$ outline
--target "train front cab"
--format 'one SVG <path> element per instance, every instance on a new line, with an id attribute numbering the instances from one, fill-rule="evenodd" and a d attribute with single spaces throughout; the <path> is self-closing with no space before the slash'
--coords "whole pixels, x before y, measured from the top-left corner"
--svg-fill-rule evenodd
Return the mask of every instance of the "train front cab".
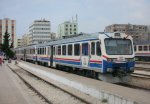
<path id="1" fill-rule="evenodd" d="M 103 58 L 102 73 L 103 73 L 100 77 L 100 79 L 104 80 L 108 82 L 118 82 L 127 81 L 129 80 L 129 76 L 134 70 L 135 63 L 134 60 L 134 54 L 133 43 L 131 37 L 128 38 L 128 39 L 120 37 L 121 38 L 108 38 L 104 39 L 103 43 L 104 45 L 103 53 L 102 58 Z"/>

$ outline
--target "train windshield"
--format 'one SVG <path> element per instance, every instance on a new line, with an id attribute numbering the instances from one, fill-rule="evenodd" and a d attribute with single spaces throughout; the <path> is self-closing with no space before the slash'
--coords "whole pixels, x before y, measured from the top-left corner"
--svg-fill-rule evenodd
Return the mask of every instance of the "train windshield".
<path id="1" fill-rule="evenodd" d="M 106 53 L 109 55 L 131 55 L 133 53 L 132 49 L 132 45 L 131 40 L 127 39 L 105 39 L 105 41 Z"/>

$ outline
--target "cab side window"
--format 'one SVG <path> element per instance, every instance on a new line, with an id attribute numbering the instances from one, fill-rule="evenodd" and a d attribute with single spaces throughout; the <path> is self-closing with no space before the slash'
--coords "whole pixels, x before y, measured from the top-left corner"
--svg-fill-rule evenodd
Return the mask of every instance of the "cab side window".
<path id="1" fill-rule="evenodd" d="M 91 55 L 95 55 L 95 42 L 91 42 Z"/>
<path id="2" fill-rule="evenodd" d="M 99 56 L 101 56 L 101 52 L 100 43 L 99 41 L 97 42 L 96 43 L 96 54 Z"/>

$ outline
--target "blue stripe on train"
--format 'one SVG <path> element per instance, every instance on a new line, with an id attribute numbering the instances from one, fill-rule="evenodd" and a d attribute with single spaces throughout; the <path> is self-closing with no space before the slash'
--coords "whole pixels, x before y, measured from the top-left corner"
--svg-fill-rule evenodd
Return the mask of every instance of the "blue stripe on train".
<path id="1" fill-rule="evenodd" d="M 76 65 L 81 65 L 81 63 L 79 62 L 70 61 L 62 60 L 54 60 L 55 62 L 59 62 L 64 63 Z"/>
<path id="2" fill-rule="evenodd" d="M 94 63 L 89 63 L 90 68 L 91 67 L 102 68 L 102 64 Z"/>
<path id="3" fill-rule="evenodd" d="M 37 61 L 45 61 L 49 62 L 51 60 L 48 58 L 38 58 Z"/>

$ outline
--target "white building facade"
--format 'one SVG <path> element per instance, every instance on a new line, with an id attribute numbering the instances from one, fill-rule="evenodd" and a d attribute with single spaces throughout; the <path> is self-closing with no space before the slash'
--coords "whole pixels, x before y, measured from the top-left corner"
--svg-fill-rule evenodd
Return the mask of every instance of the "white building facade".
<path id="1" fill-rule="evenodd" d="M 7 33 L 8 32 L 10 36 L 10 40 L 9 43 L 10 45 L 13 44 L 13 47 L 16 48 L 17 46 L 16 32 L 16 21 L 15 20 L 11 20 L 8 18 L 3 18 L 5 19 L 0 19 L 0 44 L 3 44 L 4 36 L 7 29 Z"/>
<path id="2" fill-rule="evenodd" d="M 17 47 L 19 47 L 23 46 L 23 42 L 21 38 L 18 38 L 17 41 Z"/>
<path id="3" fill-rule="evenodd" d="M 24 34 L 22 37 L 22 45 L 25 46 L 29 45 L 29 34 Z"/>
<path id="4" fill-rule="evenodd" d="M 42 20 L 36 20 L 30 25 L 29 30 L 29 44 L 36 44 L 43 43 L 47 42 L 51 40 L 51 35 L 50 37 L 51 33 L 51 29 L 50 26 L 51 28 L 50 21 L 48 21 L 44 19 Z"/>
<path id="5" fill-rule="evenodd" d="M 73 22 L 69 21 L 67 21 L 61 24 L 59 24 L 58 29 L 58 38 L 61 38 L 68 37 L 73 35 L 77 35 L 78 33 L 78 26 L 77 21 L 71 21 Z"/>

